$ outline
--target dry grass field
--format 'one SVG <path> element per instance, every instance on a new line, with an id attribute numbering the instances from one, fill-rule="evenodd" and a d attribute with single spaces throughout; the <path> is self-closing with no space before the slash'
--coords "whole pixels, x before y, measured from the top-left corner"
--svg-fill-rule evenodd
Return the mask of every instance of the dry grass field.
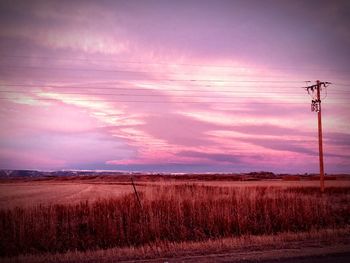
<path id="1" fill-rule="evenodd" d="M 22 207 L 28 207 L 41 204 L 65 204 L 78 203 L 82 201 L 95 201 L 102 198 L 115 198 L 133 191 L 131 185 L 102 184 L 78 182 L 67 182 L 63 183 L 47 182 L 20 182 L 16 183 L 12 183 L 0 184 L 0 208 L 12 208 L 17 206 Z"/>
<path id="2" fill-rule="evenodd" d="M 167 247 L 190 242 L 201 244 L 205 247 L 215 240 L 278 235 L 281 239 L 285 236 L 301 233 L 305 236 L 320 233 L 327 229 L 327 237 L 332 239 L 332 234 L 347 233 L 350 222 L 350 188 L 349 181 L 336 180 L 326 182 L 327 188 L 323 196 L 318 192 L 319 181 L 284 181 L 280 180 L 258 181 L 190 181 L 183 180 L 156 182 L 144 180 L 135 182 L 140 198 L 141 206 L 135 196 L 133 188 L 129 181 L 77 180 L 49 180 L 6 182 L 0 183 L 0 257 L 9 257 L 28 254 L 43 255 L 73 251 L 89 252 L 108 249 L 121 249 L 133 251 L 137 248 L 138 259 L 143 250 L 145 258 L 150 252 L 145 248 L 156 246 L 161 251 L 167 251 Z M 132 258 L 131 251 L 126 258 Z"/>
<path id="3" fill-rule="evenodd" d="M 133 190 L 130 179 L 106 181 L 92 179 L 85 180 L 52 180 L 29 181 L 7 182 L 0 182 L 0 209 L 4 208 L 23 207 L 28 207 L 41 204 L 75 204 L 84 201 L 92 202 L 101 199 L 118 197 L 125 194 L 133 193 Z M 224 187 L 277 187 L 281 188 L 298 187 L 310 187 L 315 188 L 319 187 L 319 182 L 315 180 L 300 181 L 267 180 L 253 181 L 207 180 L 209 181 L 193 180 L 151 181 L 142 179 L 134 181 L 138 191 L 142 192 L 155 186 L 191 184 Z M 327 187 L 350 187 L 350 180 L 334 180 L 325 182 Z"/>

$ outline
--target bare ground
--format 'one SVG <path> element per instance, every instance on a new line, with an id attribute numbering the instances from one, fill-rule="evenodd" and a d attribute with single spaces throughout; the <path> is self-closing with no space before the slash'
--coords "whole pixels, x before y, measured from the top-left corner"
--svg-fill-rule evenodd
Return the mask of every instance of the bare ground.
<path id="1" fill-rule="evenodd" d="M 147 263 L 170 262 L 178 263 L 179 262 L 234 262 L 244 262 L 248 263 L 255 262 L 273 263 L 280 262 L 295 263 L 325 262 L 336 263 L 349 262 L 350 256 L 350 228 L 343 229 L 332 229 L 298 233 L 282 233 L 277 235 L 255 236 L 246 236 L 205 241 L 203 242 L 186 242 L 169 244 L 165 246 L 161 244 L 155 244 L 141 247 L 115 248 L 104 250 L 89 251 L 81 252 L 77 251 L 60 254 L 54 254 L 30 255 L 11 258 L 3 258 L 3 263 L 17 262 L 36 263 L 50 262 L 71 263 L 86 263 L 99 262 L 103 263 L 120 262 L 142 262 Z"/>
<path id="2" fill-rule="evenodd" d="M 175 263 L 182 262 L 192 263 L 197 262 L 207 263 L 210 262 L 229 262 L 234 263 L 242 262 L 249 263 L 253 262 L 272 263 L 282 262 L 287 263 L 311 263 L 315 262 L 320 263 L 345 263 L 350 262 L 350 245 L 337 245 L 339 246 L 319 247 L 309 247 L 274 250 L 239 252 L 232 252 L 220 254 L 210 254 L 206 255 L 172 258 L 161 258 L 149 260 L 125 261 L 118 261 L 123 263 L 136 262 L 154 263 L 163 262 Z"/>

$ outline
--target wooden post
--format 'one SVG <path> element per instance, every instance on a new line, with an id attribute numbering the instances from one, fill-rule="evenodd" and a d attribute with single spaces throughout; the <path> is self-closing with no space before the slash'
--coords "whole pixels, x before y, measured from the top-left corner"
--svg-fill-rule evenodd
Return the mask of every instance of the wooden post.
<path id="1" fill-rule="evenodd" d="M 136 187 L 134 183 L 133 177 L 131 175 L 131 180 L 135 195 L 137 199 L 139 205 L 142 210 L 142 206 L 139 195 L 137 191 Z"/>
<path id="2" fill-rule="evenodd" d="M 321 102 L 320 93 L 321 85 L 319 80 L 317 80 L 317 90 L 318 110 L 318 131 L 319 151 L 319 155 L 320 175 L 320 187 L 321 193 L 323 193 L 325 188 L 324 179 L 324 172 L 323 153 L 323 149 L 322 132 L 322 128 L 321 109 Z"/>

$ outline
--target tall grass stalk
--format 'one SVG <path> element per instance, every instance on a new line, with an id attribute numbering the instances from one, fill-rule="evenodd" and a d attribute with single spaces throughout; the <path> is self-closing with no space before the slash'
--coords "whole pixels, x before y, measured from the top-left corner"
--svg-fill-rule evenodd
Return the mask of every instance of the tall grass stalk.
<path id="1" fill-rule="evenodd" d="M 316 229 L 342 227 L 348 224 L 350 219 L 348 203 L 334 204 L 334 195 L 331 190 L 323 196 L 312 190 L 301 193 L 297 188 L 284 189 L 269 187 L 249 187 L 243 188 L 203 186 L 197 185 L 152 186 L 145 192 L 140 193 L 142 208 L 138 203 L 134 195 L 126 195 L 117 199 L 105 199 L 90 203 L 84 202 L 77 204 L 37 206 L 30 208 L 19 208 L 4 210 L 0 210 L 0 256 L 11 256 L 23 254 L 51 252 L 62 252 L 70 250 L 78 250 L 103 249 L 115 247 L 136 246 L 160 242 L 167 242 L 202 241 L 210 239 L 247 235 L 266 235 L 284 232 L 314 231 Z M 343 201 L 349 197 L 348 193 L 341 193 Z"/>

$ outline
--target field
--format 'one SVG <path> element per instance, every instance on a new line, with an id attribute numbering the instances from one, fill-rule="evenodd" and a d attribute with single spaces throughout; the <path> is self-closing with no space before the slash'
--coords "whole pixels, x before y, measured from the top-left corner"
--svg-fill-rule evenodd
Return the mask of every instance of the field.
<path id="1" fill-rule="evenodd" d="M 256 246 L 272 242 L 270 236 L 276 240 L 318 238 L 326 241 L 348 236 L 350 220 L 350 180 L 334 180 L 326 182 L 327 189 L 323 195 L 318 192 L 319 181 L 291 181 L 273 180 L 251 181 L 216 180 L 172 180 L 154 181 L 139 177 L 135 181 L 139 201 L 128 178 L 124 180 L 114 180 L 110 178 L 88 178 L 81 178 L 5 181 L 0 184 L 0 253 L 3 258 L 19 256 L 25 261 L 29 261 L 28 254 L 39 260 L 58 253 L 93 253 L 98 254 L 108 251 L 116 258 L 126 259 L 145 258 L 164 254 L 168 256 L 171 250 L 191 254 L 191 248 L 199 253 L 216 249 L 224 244 L 243 244 L 242 240 L 254 240 Z M 79 259 L 84 258 L 83 254 L 79 254 Z M 159 252 L 154 254 L 154 248 Z"/>

